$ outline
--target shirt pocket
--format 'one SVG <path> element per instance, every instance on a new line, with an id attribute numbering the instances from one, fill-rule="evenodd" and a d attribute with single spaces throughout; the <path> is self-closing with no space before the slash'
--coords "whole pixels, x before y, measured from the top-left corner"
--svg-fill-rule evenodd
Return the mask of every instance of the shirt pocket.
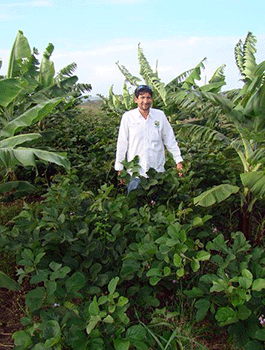
<path id="1" fill-rule="evenodd" d="M 150 147 L 151 149 L 155 149 L 159 145 L 161 141 L 161 137 L 160 132 L 158 128 L 151 128 L 149 133 Z"/>

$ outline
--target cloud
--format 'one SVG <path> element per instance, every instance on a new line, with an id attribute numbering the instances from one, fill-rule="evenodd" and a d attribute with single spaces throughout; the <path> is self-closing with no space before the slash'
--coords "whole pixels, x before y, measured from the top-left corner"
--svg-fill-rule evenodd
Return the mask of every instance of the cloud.
<path id="1" fill-rule="evenodd" d="M 31 0 L 33 1 L 25 2 L 20 2 L 10 3 L 0 4 L 0 21 L 3 22 L 13 21 L 17 20 L 21 17 L 18 13 L 19 9 L 30 8 L 43 8 L 52 7 L 54 3 L 50 0 Z"/>
<path id="2" fill-rule="evenodd" d="M 87 5 L 88 4 L 103 5 L 101 4 L 110 5 L 121 5 L 119 4 L 127 5 L 143 3 L 149 0 L 86 0 Z"/>
<path id="3" fill-rule="evenodd" d="M 49 7 L 53 6 L 53 5 L 52 1 L 48 0 L 31 0 L 33 1 L 26 2 L 8 3 L 4 4 L 0 4 L 0 9 L 5 10 L 23 7 Z"/>

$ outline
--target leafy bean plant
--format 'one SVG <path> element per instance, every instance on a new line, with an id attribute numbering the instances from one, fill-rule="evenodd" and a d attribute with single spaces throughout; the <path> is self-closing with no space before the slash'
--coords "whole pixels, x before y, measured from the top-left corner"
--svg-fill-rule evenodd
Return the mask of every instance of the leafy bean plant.
<path id="1" fill-rule="evenodd" d="M 184 278 L 189 279 L 194 272 L 198 272 L 211 256 L 196 233 L 204 231 L 205 236 L 210 236 L 211 225 L 207 226 L 211 218 L 207 215 L 201 217 L 177 198 L 176 189 L 181 194 L 181 185 L 176 180 L 171 187 L 172 201 L 165 201 L 172 173 L 156 174 L 150 178 L 151 184 L 143 182 L 139 195 L 140 204 L 144 198 L 146 202 L 137 209 L 135 205 L 138 199 L 113 189 L 113 185 L 103 184 L 97 193 L 84 190 L 84 186 L 74 172 L 68 176 L 59 176 L 55 178 L 43 202 L 35 205 L 24 205 L 23 209 L 1 233 L 0 244 L 1 251 L 15 252 L 18 268 L 17 272 L 19 284 L 26 282 L 29 286 L 26 298 L 26 315 L 21 321 L 25 329 L 14 333 L 15 349 L 115 349 L 120 350 L 132 348 L 141 349 L 149 349 L 155 346 L 155 338 L 139 320 L 137 314 L 139 310 L 144 310 L 145 325 L 151 322 L 154 309 L 166 302 L 158 296 L 168 293 L 176 294 L 175 282 Z M 182 340 L 175 341 L 175 337 L 181 339 L 178 333 L 171 329 L 174 339 L 167 333 L 166 340 L 167 348 L 178 349 Z M 159 189 L 162 198 L 152 197 Z"/>
<path id="2" fill-rule="evenodd" d="M 211 255 L 210 264 L 212 265 L 209 273 L 203 274 L 200 278 L 197 286 L 185 291 L 186 295 L 190 298 L 197 298 L 195 305 L 197 310 L 196 317 L 196 321 L 202 321 L 209 314 L 214 315 L 215 319 L 220 326 L 229 326 L 228 330 L 232 336 L 236 345 L 245 349 L 263 349 L 265 338 L 265 331 L 259 324 L 259 318 L 264 312 L 265 282 L 265 257 L 264 250 L 260 247 L 252 248 L 241 231 L 231 234 L 231 241 L 225 240 L 223 234 L 219 234 L 214 240 L 207 243 L 206 249 Z"/>

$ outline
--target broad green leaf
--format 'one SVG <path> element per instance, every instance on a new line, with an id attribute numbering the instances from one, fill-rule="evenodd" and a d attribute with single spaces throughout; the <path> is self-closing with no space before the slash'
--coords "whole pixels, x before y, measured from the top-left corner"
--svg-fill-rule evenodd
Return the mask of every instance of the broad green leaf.
<path id="1" fill-rule="evenodd" d="M 196 255 L 196 259 L 199 261 L 205 261 L 210 259 L 210 253 L 206 251 L 202 250 L 203 251 L 199 251 Z"/>
<path id="2" fill-rule="evenodd" d="M 210 301 L 206 299 L 199 299 L 195 304 L 195 306 L 198 310 L 196 314 L 196 320 L 197 322 L 202 321 L 205 317 L 211 305 Z"/>
<path id="3" fill-rule="evenodd" d="M 139 270 L 140 266 L 140 265 L 139 261 L 132 259 L 128 259 L 124 260 L 121 271 L 121 277 L 124 278 L 125 278 L 133 274 Z"/>
<path id="4" fill-rule="evenodd" d="M 86 328 L 86 331 L 88 335 L 92 332 L 92 331 L 97 325 L 100 320 L 101 322 L 101 317 L 97 315 L 93 316 L 92 316 Z"/>
<path id="5" fill-rule="evenodd" d="M 206 59 L 205 57 L 196 67 L 191 70 L 191 72 L 184 82 L 182 86 L 183 89 L 185 89 L 189 90 L 192 86 L 196 85 L 195 80 L 201 80 L 201 69 L 204 69 L 204 65 L 203 63 Z"/>
<path id="6" fill-rule="evenodd" d="M 161 269 L 157 268 L 151 268 L 151 269 L 147 271 L 146 276 L 148 277 L 157 276 L 161 277 L 162 276 L 162 272 Z"/>
<path id="7" fill-rule="evenodd" d="M 165 276 L 169 276 L 171 272 L 171 271 L 170 267 L 166 266 L 165 266 L 163 270 L 164 277 Z"/>
<path id="8" fill-rule="evenodd" d="M 41 120 L 55 108 L 62 100 L 62 98 L 55 98 L 48 101 L 45 101 L 35 106 L 28 110 L 18 117 L 14 119 L 5 126 L 0 132 L 0 137 L 8 137 L 13 136 L 19 131 L 24 128 L 32 125 L 36 123 Z"/>
<path id="9" fill-rule="evenodd" d="M 7 74 L 7 78 L 11 78 L 19 76 L 19 65 L 18 63 L 21 59 L 30 58 L 31 54 L 31 52 L 29 44 L 27 38 L 24 36 L 22 31 L 18 31 L 18 33 L 16 37 L 10 54 L 8 67 Z"/>
<path id="10" fill-rule="evenodd" d="M 49 266 L 53 271 L 57 271 L 61 269 L 62 265 L 61 263 L 56 263 L 55 261 L 51 261 L 53 262 L 50 262 Z"/>
<path id="11" fill-rule="evenodd" d="M 191 262 L 191 267 L 193 271 L 193 272 L 197 272 L 199 270 L 200 266 L 200 264 L 198 260 L 193 258 L 193 260 Z"/>
<path id="12" fill-rule="evenodd" d="M 38 287 L 28 292 L 26 296 L 26 306 L 32 311 L 34 311 L 40 309 L 43 303 L 44 298 L 45 294 L 45 289 L 42 287 Z"/>
<path id="13" fill-rule="evenodd" d="M 128 298 L 124 297 L 125 296 L 120 296 L 118 300 L 117 305 L 118 307 L 122 307 L 126 305 L 129 301 Z"/>
<path id="14" fill-rule="evenodd" d="M 245 305 L 242 305 L 238 306 L 238 318 L 241 320 L 246 320 L 251 314 L 252 313 L 250 309 L 248 309 Z"/>
<path id="15" fill-rule="evenodd" d="M 261 341 L 265 341 L 265 329 L 261 329 L 257 331 L 256 330 L 255 337 L 255 338 Z"/>
<path id="16" fill-rule="evenodd" d="M 178 270 L 176 272 L 177 277 L 183 277 L 185 273 L 184 267 L 182 267 L 178 268 Z"/>
<path id="17" fill-rule="evenodd" d="M 0 80 L 0 106 L 4 107 L 8 107 L 9 104 L 18 96 L 22 89 L 22 87 L 20 83 L 17 79 L 11 78 L 13 79 L 4 79 Z"/>
<path id="18" fill-rule="evenodd" d="M 204 225 L 203 219 L 200 217 L 196 217 L 193 219 L 192 226 L 195 227 L 200 227 Z"/>
<path id="19" fill-rule="evenodd" d="M 70 163 L 69 161 L 64 154 L 60 154 L 58 153 L 45 151 L 37 149 L 33 149 L 34 153 L 34 155 L 40 159 L 40 160 L 45 161 L 56 164 L 63 167 L 68 170 L 70 169 Z"/>
<path id="20" fill-rule="evenodd" d="M 250 279 L 243 277 L 240 276 L 238 279 L 239 284 L 242 288 L 247 289 L 249 289 L 250 288 L 252 283 L 252 279 Z"/>
<path id="21" fill-rule="evenodd" d="M 0 271 L 0 288 L 6 288 L 10 290 L 17 290 L 21 289 L 21 285 L 19 285 L 16 281 L 12 279 L 7 275 L 4 272 Z"/>
<path id="22" fill-rule="evenodd" d="M 188 296 L 190 298 L 195 298 L 202 297 L 204 293 L 203 290 L 197 287 L 194 287 L 190 290 L 184 290 L 184 294 Z"/>
<path id="23" fill-rule="evenodd" d="M 172 223 L 169 227 L 168 225 L 167 231 L 168 235 L 173 239 L 178 239 L 179 237 L 179 233 L 181 230 L 181 225 L 177 222 L 173 225 Z"/>
<path id="24" fill-rule="evenodd" d="M 260 198 L 264 198 L 265 196 L 265 172 L 263 171 L 258 171 L 256 172 L 243 173 L 240 175 L 243 185 L 246 187 L 257 197 Z"/>
<path id="25" fill-rule="evenodd" d="M 65 278 L 66 276 L 71 270 L 68 266 L 65 266 L 61 268 L 52 272 L 50 276 L 51 281 L 52 280 Z"/>
<path id="26" fill-rule="evenodd" d="M 127 329 L 126 333 L 126 337 L 129 338 L 131 339 L 129 340 L 141 340 L 145 339 L 146 335 L 146 331 L 144 327 L 140 325 L 134 325 Z"/>
<path id="27" fill-rule="evenodd" d="M 108 300 L 108 296 L 107 295 L 103 295 L 99 297 L 98 301 L 98 305 L 102 305 L 106 303 Z"/>
<path id="28" fill-rule="evenodd" d="M 130 346 L 130 341 L 127 339 L 115 339 L 114 342 L 114 346 L 115 350 L 128 350 Z"/>
<path id="29" fill-rule="evenodd" d="M 242 272 L 242 276 L 248 279 L 253 280 L 253 276 L 251 272 L 247 269 L 243 269 Z"/>
<path id="30" fill-rule="evenodd" d="M 115 291 L 119 280 L 119 277 L 117 277 L 113 278 L 109 283 L 108 286 L 108 290 L 110 294 L 114 294 Z"/>
<path id="31" fill-rule="evenodd" d="M 43 89 L 53 84 L 54 78 L 53 80 L 55 73 L 54 64 L 50 59 L 50 57 L 54 49 L 54 45 L 50 43 L 47 47 L 43 54 L 43 57 L 40 65 L 39 74 L 39 82 Z"/>
<path id="32" fill-rule="evenodd" d="M 74 293 L 78 291 L 84 287 L 86 280 L 86 278 L 84 274 L 78 271 L 72 275 L 72 276 L 67 279 L 65 283 L 66 289 L 68 294 L 70 293 Z"/>
<path id="33" fill-rule="evenodd" d="M 223 184 L 214 187 L 204 192 L 198 196 L 194 198 L 194 203 L 195 205 L 199 205 L 205 207 L 207 207 L 220 202 L 228 198 L 231 194 L 235 194 L 239 191 L 239 187 L 230 185 L 231 184 Z"/>
<path id="34" fill-rule="evenodd" d="M 254 279 L 252 286 L 252 290 L 257 291 L 262 291 L 260 290 L 265 289 L 265 279 L 260 278 L 255 280 Z"/>
<path id="35" fill-rule="evenodd" d="M 89 313 L 91 316 L 95 316 L 99 315 L 100 311 L 97 300 L 96 296 L 94 296 L 93 301 L 90 303 L 89 308 Z"/>
<path id="36" fill-rule="evenodd" d="M 14 344 L 20 349 L 25 350 L 23 349 L 28 349 L 32 343 L 32 342 L 31 338 L 29 334 L 22 330 L 20 330 L 16 332 L 12 335 L 12 337 L 14 340 Z"/>
<path id="37" fill-rule="evenodd" d="M 57 283 L 54 281 L 47 281 L 45 284 L 48 296 L 49 295 L 53 295 L 56 290 L 57 286 Z"/>
<path id="38" fill-rule="evenodd" d="M 139 254 L 141 255 L 145 255 L 152 256 L 156 253 L 157 249 L 155 244 L 151 243 L 145 243 L 141 245 L 139 249 Z"/>
<path id="39" fill-rule="evenodd" d="M 239 321 L 238 320 L 237 312 L 230 307 L 222 307 L 220 308 L 219 308 L 215 316 L 216 319 L 220 325 L 221 326 L 223 326 L 228 325 Z"/>
<path id="40" fill-rule="evenodd" d="M 61 331 L 59 323 L 55 320 L 51 320 L 44 322 L 42 325 L 43 332 L 43 336 L 45 340 L 52 338 L 55 338 L 61 335 Z"/>
<path id="41" fill-rule="evenodd" d="M 106 323 L 110 324 L 114 323 L 114 319 L 113 318 L 111 315 L 107 315 L 102 321 Z"/>
<path id="42" fill-rule="evenodd" d="M 182 257 L 177 253 L 175 253 L 173 257 L 173 262 L 176 267 L 181 267 L 182 265 Z"/>
<path id="43" fill-rule="evenodd" d="M 70 163 L 67 158 L 63 155 L 52 152 L 31 148 L 25 148 L 19 147 L 21 148 L 0 148 L 0 168 L 2 167 L 8 170 L 12 168 L 17 165 L 27 166 L 31 166 L 35 167 L 36 165 L 35 157 L 36 157 L 43 161 L 47 162 L 54 163 L 67 169 L 70 169 Z"/>
<path id="44" fill-rule="evenodd" d="M 257 340 L 252 340 L 248 342 L 247 342 L 245 346 L 244 345 L 244 350 L 264 350 L 264 346 Z"/>
<path id="45" fill-rule="evenodd" d="M 161 279 L 159 276 L 151 276 L 149 281 L 152 286 L 156 285 Z"/>
<path id="46" fill-rule="evenodd" d="M 8 182 L 0 184 L 0 193 L 5 193 L 9 192 L 13 190 L 16 190 L 16 193 L 23 193 L 28 194 L 33 192 L 37 189 L 35 187 L 28 182 L 22 181 L 12 181 Z"/>

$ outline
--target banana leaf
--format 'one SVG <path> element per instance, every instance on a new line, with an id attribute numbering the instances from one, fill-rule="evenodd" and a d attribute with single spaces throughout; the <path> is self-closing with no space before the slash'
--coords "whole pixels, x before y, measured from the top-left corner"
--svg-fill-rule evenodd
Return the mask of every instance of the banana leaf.
<path id="1" fill-rule="evenodd" d="M 0 80 L 0 106 L 1 106 L 6 108 L 19 94 L 22 90 L 22 86 L 21 85 L 17 79 L 4 79 Z"/>
<path id="2" fill-rule="evenodd" d="M 0 185 L 0 192 L 1 194 L 9 192 L 13 190 L 16 190 L 20 192 L 30 193 L 37 189 L 32 185 L 29 182 L 25 181 L 8 181 L 10 182 L 2 183 Z"/>
<path id="3" fill-rule="evenodd" d="M 214 204 L 219 203 L 223 201 L 228 198 L 231 194 L 235 194 L 239 191 L 239 187 L 228 184 L 222 184 L 217 186 L 216 186 L 202 193 L 198 196 L 194 198 L 194 203 L 195 205 L 199 205 L 204 207 L 208 207 Z"/>
<path id="4" fill-rule="evenodd" d="M 16 281 L 12 279 L 7 275 L 4 272 L 0 271 L 0 288 L 6 288 L 10 290 L 16 290 L 21 289 L 21 287 Z"/>
<path id="5" fill-rule="evenodd" d="M 25 58 L 29 58 L 31 55 L 31 51 L 27 38 L 24 36 L 22 31 L 19 31 L 17 35 L 11 51 L 8 68 L 7 75 L 8 78 L 12 78 L 18 76 L 19 70 L 19 65 L 18 63 L 21 59 Z"/>
<path id="6" fill-rule="evenodd" d="M 26 142 L 32 141 L 41 138 L 41 135 L 37 133 L 33 133 L 29 134 L 24 134 L 18 135 L 11 137 L 5 139 L 0 141 L 0 150 L 1 148 L 10 147 L 15 147 L 22 144 Z"/>
<path id="7" fill-rule="evenodd" d="M 70 163 L 65 154 L 61 154 L 38 149 L 30 148 L 26 148 L 20 147 L 15 149 L 10 147 L 0 148 L 0 169 L 5 168 L 6 170 L 13 169 L 16 165 L 29 166 L 36 167 L 36 157 L 43 161 L 48 162 L 54 163 L 58 165 L 63 167 L 68 170 L 70 169 Z"/>
<path id="8" fill-rule="evenodd" d="M 263 171 L 256 171 L 258 172 L 253 172 L 243 173 L 240 175 L 242 183 L 246 187 L 258 198 L 265 198 L 265 172 Z"/>
<path id="9" fill-rule="evenodd" d="M 48 101 L 43 102 L 39 104 L 28 110 L 21 115 L 10 122 L 0 131 L 0 138 L 3 137 L 7 137 L 14 136 L 15 133 L 28 126 L 30 126 L 36 123 L 41 120 L 48 114 L 52 111 L 54 107 L 58 105 L 62 100 L 62 98 L 55 98 Z"/>

